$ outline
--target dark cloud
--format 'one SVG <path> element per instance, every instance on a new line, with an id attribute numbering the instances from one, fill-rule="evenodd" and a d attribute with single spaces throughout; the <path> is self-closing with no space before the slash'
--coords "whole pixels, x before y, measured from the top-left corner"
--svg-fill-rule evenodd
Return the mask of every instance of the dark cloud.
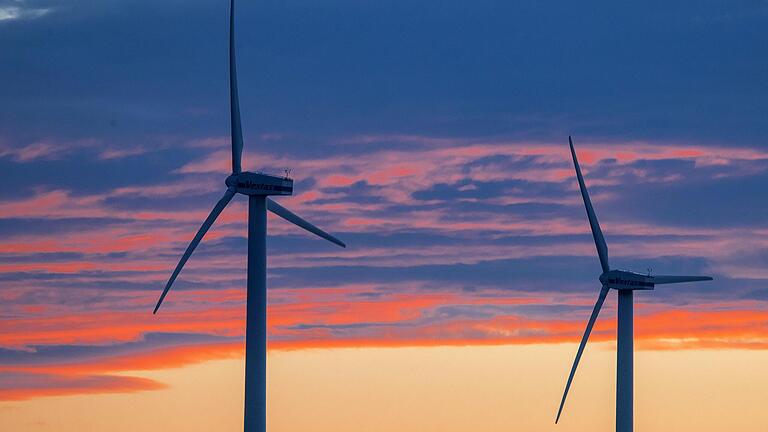
<path id="1" fill-rule="evenodd" d="M 647 222 L 681 226 L 721 228 L 740 228 L 765 226 L 768 221 L 768 209 L 761 197 L 768 182 L 768 173 L 764 172 L 747 176 L 734 175 L 720 178 L 694 179 L 688 181 L 621 185 L 621 194 L 617 194 L 615 200 L 600 206 L 601 213 L 616 220 L 643 220 Z M 690 175 L 691 171 L 679 171 L 682 176 Z"/>
<path id="2" fill-rule="evenodd" d="M 38 233 L 43 229 L 52 234 L 54 233 L 61 234 L 85 231 L 100 227 L 120 226 L 133 222 L 133 220 L 112 218 L 93 218 L 84 217 L 80 218 L 0 218 L 0 235 L 8 236 Z M 8 256 L 4 257 L 0 253 L 0 262 L 6 259 L 14 259 Z M 60 255 L 48 254 L 46 259 L 52 259 Z"/>
<path id="3" fill-rule="evenodd" d="M 0 189 L 0 199 L 27 199 L 35 190 L 71 190 L 78 194 L 91 194 L 102 193 L 122 186 L 149 186 L 175 179 L 171 172 L 180 165 L 178 155 L 159 157 L 138 157 L 110 160 L 101 160 L 78 153 L 59 160 L 36 160 L 22 164 L 0 157 L 0 170 L 3 174 L 3 183 Z"/>
<path id="4" fill-rule="evenodd" d="M 68 364 L 81 362 L 87 360 L 102 359 L 145 352 L 159 348 L 239 341 L 241 338 L 196 334 L 147 333 L 138 341 L 99 345 L 44 345 L 27 347 L 19 349 L 0 348 L 0 364 L 11 365 Z"/>
<path id="5" fill-rule="evenodd" d="M 723 140 L 759 145 L 767 131 L 762 115 L 766 110 L 767 59 L 754 55 L 767 43 L 765 6 L 756 1 L 656 2 L 641 7 L 602 1 L 591 4 L 487 1 L 471 2 L 352 2 L 340 0 L 320 4 L 302 1 L 240 4 L 238 39 L 242 98 L 246 138 L 252 143 L 260 133 L 277 131 L 328 136 L 357 131 L 397 131 L 444 135 L 503 135 L 550 138 L 571 132 L 597 137 Z M 95 5 L 81 2 L 54 5 L 55 10 L 42 18 L 0 26 L 4 63 L 16 65 L 0 72 L 5 87 L 0 124 L 20 140 L 47 134 L 153 141 L 160 135 L 225 135 L 228 127 L 226 107 L 226 2 L 157 2 L 116 0 Z M 311 147 L 303 137 L 294 144 L 310 153 L 329 150 L 321 138 Z"/>

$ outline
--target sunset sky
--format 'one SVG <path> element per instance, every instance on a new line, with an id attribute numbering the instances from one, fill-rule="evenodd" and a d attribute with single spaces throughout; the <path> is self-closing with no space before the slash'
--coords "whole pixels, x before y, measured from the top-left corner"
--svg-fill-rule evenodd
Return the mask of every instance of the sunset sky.
<path id="1" fill-rule="evenodd" d="M 637 431 L 765 431 L 768 415 L 768 219 L 768 3 L 764 0 L 721 0 L 626 3 L 621 2 L 272 0 L 238 2 L 238 66 L 246 169 L 281 173 L 292 168 L 294 195 L 276 200 L 347 242 L 343 250 L 270 216 L 268 245 L 269 325 L 268 419 L 270 431 L 611 431 L 614 427 L 616 294 L 610 293 L 583 359 L 559 425 L 553 421 L 577 344 L 598 293 L 599 266 L 566 143 L 571 134 L 616 268 L 655 273 L 712 275 L 714 282 L 665 286 L 635 295 L 635 418 Z M 228 1 L 72 0 L 0 0 L 0 431 L 242 431 L 246 200 L 236 196 L 191 258 L 156 316 L 151 311 L 178 258 L 224 189 L 230 165 L 227 65 Z"/>

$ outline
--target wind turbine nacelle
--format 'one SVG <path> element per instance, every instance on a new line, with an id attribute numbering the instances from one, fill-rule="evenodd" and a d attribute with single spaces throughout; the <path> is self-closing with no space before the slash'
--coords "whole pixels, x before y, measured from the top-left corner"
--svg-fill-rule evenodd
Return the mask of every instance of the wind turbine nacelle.
<path id="1" fill-rule="evenodd" d="M 629 271 L 617 270 L 611 270 L 604 273 L 599 278 L 602 284 L 611 289 L 622 290 L 653 290 L 655 285 L 652 276 Z"/>
<path id="2" fill-rule="evenodd" d="M 242 172 L 237 174 L 233 174 L 228 177 L 225 182 L 228 187 L 235 189 L 237 193 L 248 195 L 259 195 L 263 196 L 272 195 L 292 195 L 293 187 L 293 180 L 289 178 L 285 177 L 274 176 L 266 174 L 247 172 Z"/>

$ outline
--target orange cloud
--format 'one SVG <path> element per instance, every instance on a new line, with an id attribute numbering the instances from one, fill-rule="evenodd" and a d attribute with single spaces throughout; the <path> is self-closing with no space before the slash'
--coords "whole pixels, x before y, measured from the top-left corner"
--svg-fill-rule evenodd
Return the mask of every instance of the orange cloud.
<path id="1" fill-rule="evenodd" d="M 152 380 L 138 377 L 99 375 L 95 376 L 67 375 L 60 376 L 47 374 L 38 376 L 34 375 L 22 378 L 16 377 L 13 387 L 6 387 L 0 386 L 0 401 L 16 401 L 42 397 L 82 394 L 129 393 L 141 391 L 156 390 L 166 388 L 165 384 Z"/>
<path id="2" fill-rule="evenodd" d="M 109 207 L 106 200 L 140 196 L 154 198 L 216 191 L 220 183 L 175 182 L 151 187 L 120 187 L 102 194 L 84 195 L 63 190 L 41 191 L 29 198 L 0 202 L 0 217 L 57 219 L 93 217 L 121 219 L 120 224 L 52 236 L 49 232 L 10 234 L 0 241 L 0 253 L 27 254 L 23 263 L 0 263 L 0 273 L 62 274 L 71 285 L 109 280 L 157 285 L 157 291 L 76 289 L 50 298 L 36 295 L 35 279 L 8 281 L 0 297 L 13 311 L 0 317 L 0 346 L 24 350 L 36 345 L 106 344 L 136 341 L 148 333 L 192 333 L 238 337 L 244 333 L 244 288 L 238 277 L 244 277 L 244 256 L 221 255 L 191 260 L 183 276 L 217 289 L 175 291 L 157 317 L 150 311 L 176 260 L 215 201 L 203 202 L 192 211 L 143 210 L 134 212 Z M 438 207 L 440 199 L 422 200 L 414 208 L 413 194 L 440 185 L 470 180 L 491 182 L 510 180 L 567 184 L 575 193 L 567 197 L 530 197 L 513 189 L 496 198 L 466 198 L 496 205 L 535 203 L 580 206 L 566 144 L 515 142 L 476 142 L 413 136 L 385 137 L 357 137 L 362 141 L 396 139 L 414 144 L 411 149 L 375 151 L 369 154 L 302 160 L 250 154 L 263 165 L 290 166 L 318 183 L 315 189 L 284 200 L 284 204 L 329 230 L 353 233 L 434 232 L 456 236 L 456 245 L 432 245 L 404 248 L 373 244 L 364 249 L 277 252 L 269 257 L 270 266 L 314 267 L 333 264 L 346 265 L 353 259 L 381 266 L 474 263 L 484 260 L 535 256 L 594 255 L 588 225 L 558 216 L 526 218 L 511 212 L 479 212 L 458 217 L 454 210 Z M 427 291 L 416 281 L 393 288 L 377 285 L 344 285 L 333 288 L 303 286 L 270 291 L 269 328 L 271 349 L 297 349 L 318 347 L 468 345 L 578 342 L 586 319 L 497 311 L 477 319 L 439 314 L 447 306 L 468 306 L 479 309 L 502 306 L 572 304 L 560 299 L 509 292 L 492 292 L 486 297 L 449 289 Z M 727 310 L 656 311 L 638 307 L 636 335 L 639 349 L 768 348 L 768 314 L 755 305 L 746 304 Z M 152 383 L 133 381 L 76 382 L 92 374 L 172 367 L 213 359 L 242 355 L 241 343 L 225 343 L 162 348 L 69 364 L 13 366 L 17 370 L 69 375 L 73 380 L 61 382 L 63 390 L 49 389 L 14 397 L 34 397 L 57 391 L 86 392 L 151 388 Z M 768 231 L 756 229 L 714 229 L 613 222 L 604 227 L 606 235 L 689 236 L 684 240 L 655 239 L 638 244 L 615 243 L 611 245 L 612 256 L 656 256 L 660 254 L 721 257 L 728 252 L 768 247 Z M 628 164 L 639 160 L 686 159 L 701 165 L 726 165 L 768 158 L 768 153 L 752 149 L 640 143 L 577 144 L 586 173 L 602 160 L 613 159 L 621 172 L 643 178 L 647 173 Z M 584 236 L 580 240 L 566 240 L 555 245 L 513 245 L 492 247 L 462 243 L 461 236 L 490 231 L 495 236 Z M 245 202 L 233 202 L 206 237 L 206 241 L 245 234 Z M 179 174 L 194 172 L 228 173 L 230 153 L 216 151 L 179 169 Z M 592 338 L 604 341 L 615 338 L 615 320 L 602 318 Z M 345 189 L 359 181 L 369 184 L 372 198 L 360 204 Z M 296 228 L 270 217 L 270 234 L 299 234 Z M 34 255 L 46 252 L 79 252 L 89 257 L 49 260 Z M 61 296 L 84 294 L 99 297 L 93 304 L 73 306 Z M 531 160 L 534 168 L 510 170 L 508 164 L 491 162 L 493 155 L 517 162 Z M 613 185 L 615 178 L 590 178 L 590 184 Z M 596 203 L 612 197 L 612 190 L 592 195 Z M 109 271 L 132 274 L 111 276 Z M 672 176 L 661 181 L 679 181 Z"/>

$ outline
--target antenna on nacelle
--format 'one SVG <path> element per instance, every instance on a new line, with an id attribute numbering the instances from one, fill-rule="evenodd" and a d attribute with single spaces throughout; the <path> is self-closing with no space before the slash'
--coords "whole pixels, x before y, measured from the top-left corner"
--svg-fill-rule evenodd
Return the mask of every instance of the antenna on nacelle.
<path id="1" fill-rule="evenodd" d="M 649 276 L 650 277 L 652 272 L 652 268 L 650 267 L 648 267 L 647 270 L 647 276 Z"/>
<path id="2" fill-rule="evenodd" d="M 290 168 L 285 168 L 284 170 L 285 178 L 290 178 L 290 174 L 292 173 L 292 169 Z"/>

